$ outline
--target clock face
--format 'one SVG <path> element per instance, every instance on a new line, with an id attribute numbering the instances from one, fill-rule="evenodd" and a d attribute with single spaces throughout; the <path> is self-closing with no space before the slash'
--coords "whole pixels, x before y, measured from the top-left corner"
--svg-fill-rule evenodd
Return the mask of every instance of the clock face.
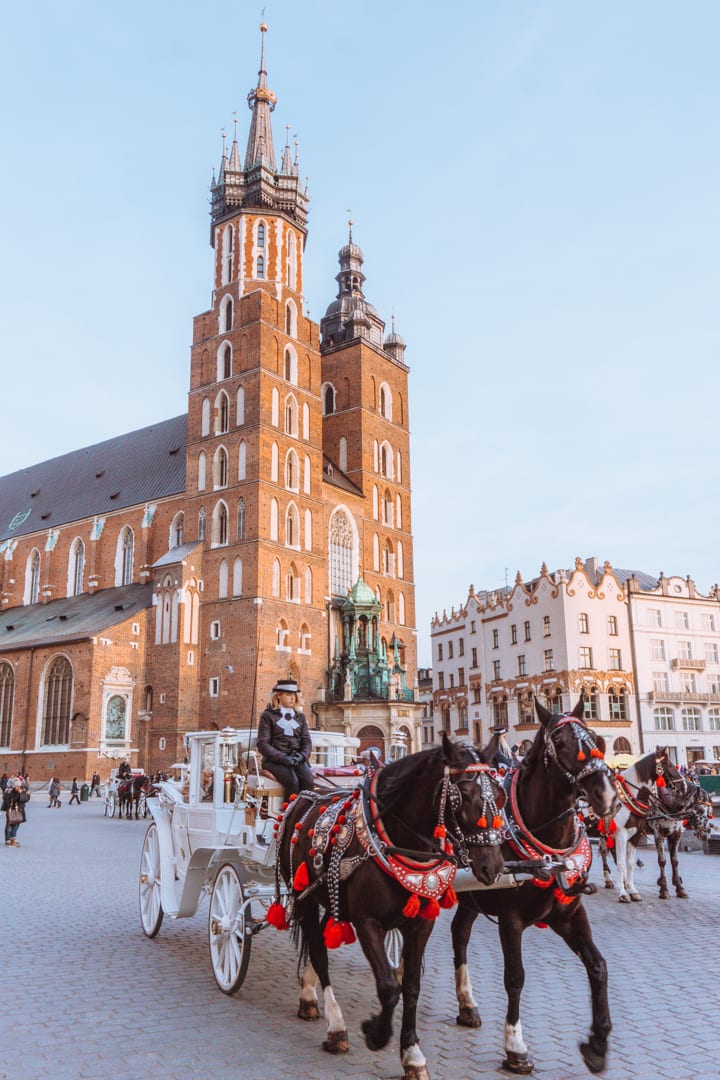
<path id="1" fill-rule="evenodd" d="M 17 513 L 12 519 L 9 525 L 9 530 L 12 531 L 18 528 L 27 520 L 31 513 L 31 508 Z"/>

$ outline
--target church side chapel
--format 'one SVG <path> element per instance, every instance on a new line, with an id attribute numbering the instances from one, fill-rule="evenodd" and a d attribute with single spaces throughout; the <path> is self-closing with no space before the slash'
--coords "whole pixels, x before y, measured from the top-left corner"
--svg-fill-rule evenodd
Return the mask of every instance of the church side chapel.
<path id="1" fill-rule="evenodd" d="M 270 121 L 277 99 L 268 85 L 263 24 L 257 85 L 248 96 L 251 118 L 244 158 L 235 135 L 211 183 L 212 307 L 194 318 L 187 413 L 0 477 L 0 763 L 4 771 L 24 770 L 34 779 L 108 772 L 122 759 L 151 773 L 183 759 L 185 732 L 255 724 L 278 677 L 297 680 L 310 726 L 342 732 L 388 756 L 419 749 L 407 366 L 404 340 L 384 322 L 364 295 L 364 257 L 351 232 L 339 253 L 337 292 L 318 326 L 304 314 L 303 275 L 308 227 L 308 191 L 300 176 L 298 149 L 286 144 L 277 163 Z"/>

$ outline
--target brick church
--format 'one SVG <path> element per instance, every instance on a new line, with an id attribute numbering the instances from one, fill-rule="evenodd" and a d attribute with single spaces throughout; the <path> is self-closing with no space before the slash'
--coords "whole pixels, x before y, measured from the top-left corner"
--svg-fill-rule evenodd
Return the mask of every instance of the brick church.
<path id="1" fill-rule="evenodd" d="M 362 745 L 419 749 L 407 373 L 404 340 L 386 325 L 364 295 L 363 254 L 351 235 L 340 251 L 336 293 L 319 325 L 303 315 L 303 275 L 309 200 L 289 145 L 276 160 L 270 124 L 276 98 L 266 80 L 263 27 L 258 86 L 250 93 L 251 123 L 244 158 L 236 141 L 225 151 L 211 188 L 212 307 L 194 318 L 187 413 L 0 478 L 0 770 L 24 769 L 33 778 L 105 775 L 121 756 L 150 772 L 183 759 L 183 733 L 198 729 L 253 726 L 279 675 L 298 679 L 310 725 L 359 737 Z"/>

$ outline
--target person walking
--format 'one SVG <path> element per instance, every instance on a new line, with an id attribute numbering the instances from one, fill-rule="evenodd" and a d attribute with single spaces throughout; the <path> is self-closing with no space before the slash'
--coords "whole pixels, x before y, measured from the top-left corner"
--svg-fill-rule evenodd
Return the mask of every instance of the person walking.
<path id="1" fill-rule="evenodd" d="M 61 802 L 59 797 L 61 789 L 61 786 L 57 778 L 53 777 L 50 782 L 49 789 L 49 799 L 48 808 L 61 806 Z"/>
<path id="2" fill-rule="evenodd" d="M 284 787 L 286 799 L 302 790 L 314 790 L 314 783 L 309 761 L 312 750 L 312 744 L 307 721 L 303 712 L 299 710 L 299 692 L 297 682 L 291 679 L 278 680 L 273 690 L 270 705 L 264 710 L 259 720 L 256 746 L 262 757 L 262 768 L 271 773 Z"/>
<path id="3" fill-rule="evenodd" d="M 92 797 L 93 793 L 100 799 L 100 777 L 98 773 L 94 772 L 92 777 L 89 795 L 89 797 Z"/>
<path id="4" fill-rule="evenodd" d="M 4 794 L 1 809 L 6 813 L 5 842 L 6 846 L 16 847 L 20 846 L 16 838 L 19 826 L 27 820 L 24 807 L 31 796 L 24 786 L 23 778 L 19 776 L 9 778 Z"/>
<path id="5" fill-rule="evenodd" d="M 80 806 L 79 791 L 79 786 L 77 781 L 77 777 L 74 777 L 72 781 L 71 792 L 71 797 L 69 801 L 69 805 L 72 805 L 74 801 Z"/>

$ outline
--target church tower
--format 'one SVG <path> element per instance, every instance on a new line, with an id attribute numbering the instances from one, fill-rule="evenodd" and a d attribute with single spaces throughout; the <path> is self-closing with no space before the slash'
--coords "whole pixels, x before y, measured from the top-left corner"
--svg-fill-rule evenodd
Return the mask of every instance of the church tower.
<path id="1" fill-rule="evenodd" d="M 228 155 L 224 145 L 219 172 L 211 186 L 211 242 L 215 252 L 212 308 L 195 319 L 191 364 L 187 459 L 188 520 L 186 538 L 204 543 L 200 612 L 200 712 L 204 723 L 244 725 L 265 702 L 278 671 L 312 683 L 305 691 L 312 696 L 323 677 L 324 654 L 316 657 L 317 671 L 301 670 L 297 659 L 313 656 L 309 645 L 326 641 L 322 480 L 322 429 L 320 405 L 320 363 L 317 326 L 303 315 L 303 260 L 307 229 L 308 195 L 300 180 L 297 156 L 287 143 L 277 167 L 270 123 L 277 98 L 266 82 L 264 24 L 257 86 L 247 96 L 252 116 L 244 161 L 235 135 Z"/>

